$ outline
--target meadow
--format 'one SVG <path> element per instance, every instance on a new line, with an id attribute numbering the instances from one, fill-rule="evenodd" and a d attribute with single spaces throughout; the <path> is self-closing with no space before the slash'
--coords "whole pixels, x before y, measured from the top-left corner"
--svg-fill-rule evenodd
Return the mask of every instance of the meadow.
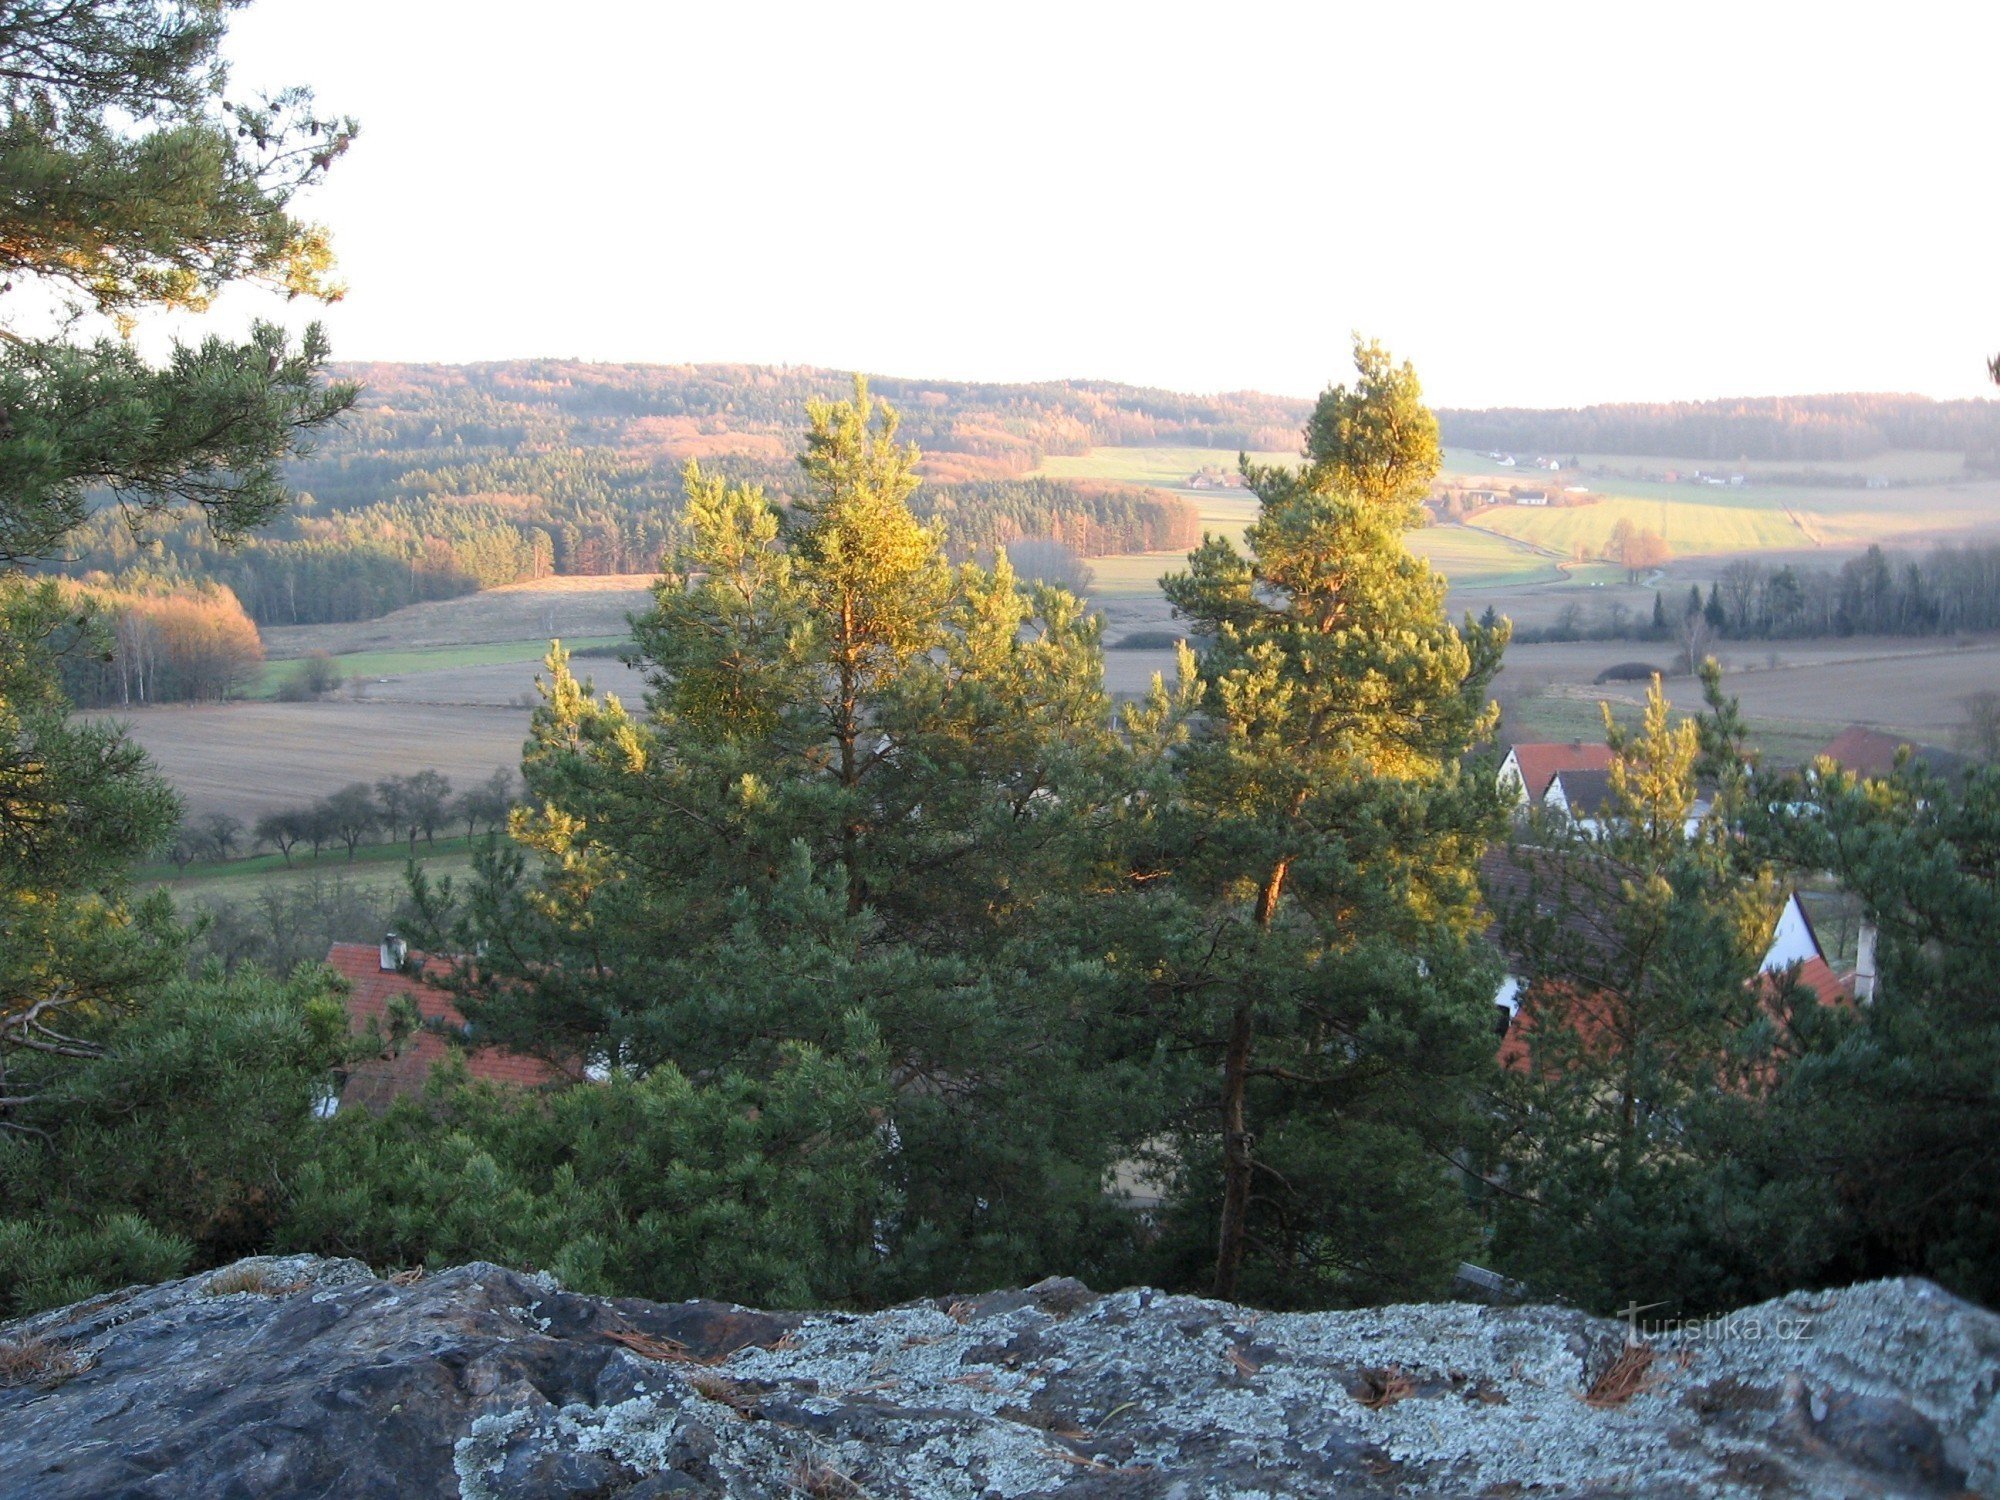
<path id="1" fill-rule="evenodd" d="M 1033 473 L 1038 476 L 1063 479 L 1099 479 L 1178 490 L 1183 489 L 1191 476 L 1205 467 L 1233 474 L 1237 468 L 1239 452 L 1229 449 L 1165 445 L 1158 446 L 1098 447 L 1083 455 L 1051 455 Z M 1274 465 L 1299 463 L 1297 452 L 1261 451 L 1249 454 L 1254 463 Z M 1229 492 L 1189 491 L 1197 495 Z"/>
<path id="2" fill-rule="evenodd" d="M 405 674 L 422 674 L 498 664 L 540 663 L 549 649 L 549 638 L 533 638 L 525 640 L 344 653 L 333 657 L 345 678 L 373 679 L 362 688 L 369 696 L 378 696 L 374 686 Z M 257 682 L 244 696 L 250 699 L 275 699 L 281 685 L 299 669 L 296 659 L 268 659 Z M 621 634 L 564 641 L 571 650 L 616 646 L 629 638 Z"/>
<path id="3" fill-rule="evenodd" d="M 1740 463 L 1710 467 L 1747 475 L 1745 485 L 1703 485 L 1627 476 L 1691 470 L 1689 461 L 1614 455 L 1577 455 L 1580 465 L 1554 473 L 1527 468 L 1496 468 L 1485 455 L 1452 448 L 1446 452 L 1447 476 L 1499 486 L 1588 487 L 1597 498 L 1585 505 L 1539 508 L 1503 504 L 1474 514 L 1474 524 L 1569 556 L 1579 544 L 1592 553 L 1601 550 L 1620 519 L 1661 534 L 1679 558 L 1722 558 L 1732 555 L 1804 549 L 1847 551 L 1873 544 L 1913 546 L 2000 532 L 2000 480 L 1964 480 L 1959 456 L 1929 453 L 1887 455 L 1877 463 L 1792 465 Z M 1804 472 L 1881 474 L 1895 482 L 1886 488 L 1759 481 L 1758 474 Z"/>
<path id="4" fill-rule="evenodd" d="M 1583 467 L 1597 473 L 1628 473 L 1636 477 L 1702 469 L 1710 472 L 1741 473 L 1753 481 L 1777 476 L 1822 475 L 1831 478 L 1867 478 L 1879 476 L 1898 483 L 1931 484 L 1950 482 L 1965 477 L 1964 455 L 1953 452 L 1917 449 L 1891 451 L 1856 460 L 1805 459 L 1702 461 L 1663 455 L 1576 453 Z M 1451 448 L 1446 450 L 1447 469 L 1458 470 L 1491 466 L 1484 452 Z"/>
<path id="5" fill-rule="evenodd" d="M 1256 516 L 1256 497 L 1241 489 L 1189 489 L 1185 480 L 1204 467 L 1235 471 L 1237 455 L 1231 450 L 1191 447 L 1095 448 L 1089 455 L 1048 458 L 1036 473 L 1052 477 L 1113 479 L 1170 489 L 1198 506 L 1203 532 L 1217 534 L 1242 547 L 1244 530 Z M 1411 547 L 1462 589 L 1564 581 L 1555 559 L 1529 542 L 1493 531 L 1441 525 L 1412 534 Z M 1186 565 L 1182 552 L 1122 554 L 1088 560 L 1096 580 L 1090 592 L 1093 602 L 1112 612 L 1118 604 L 1154 594 L 1159 577 Z M 1262 452 L 1250 455 L 1255 463 L 1296 464 L 1295 454 Z"/>
<path id="6" fill-rule="evenodd" d="M 645 608 L 655 574 L 552 577 L 498 587 L 450 599 L 414 605 L 365 621 L 334 624 L 263 627 L 262 634 L 268 656 L 277 659 L 297 658 L 319 650 L 342 656 L 363 652 L 517 643 L 554 637 L 582 640 L 624 635 L 628 615 Z"/>
<path id="7" fill-rule="evenodd" d="M 316 858 L 305 848 L 294 849 L 290 865 L 277 854 L 259 854 L 233 859 L 194 862 L 181 872 L 165 862 L 135 866 L 134 877 L 141 885 L 166 889 L 180 905 L 206 901 L 243 901 L 267 891 L 339 878 L 352 889 L 397 895 L 404 891 L 411 852 L 407 843 L 399 842 L 359 846 L 350 861 L 344 848 L 330 848 Z M 462 835 L 438 838 L 432 846 L 419 841 L 414 857 L 430 877 L 463 877 L 472 871 L 474 840 Z"/>

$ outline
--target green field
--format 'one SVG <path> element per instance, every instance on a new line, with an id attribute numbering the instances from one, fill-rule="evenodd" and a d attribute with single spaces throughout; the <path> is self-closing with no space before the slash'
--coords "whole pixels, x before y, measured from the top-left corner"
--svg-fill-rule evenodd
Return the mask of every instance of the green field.
<path id="1" fill-rule="evenodd" d="M 1206 466 L 1234 473 L 1239 455 L 1235 450 L 1178 446 L 1136 447 L 1098 447 L 1083 455 L 1048 457 L 1034 475 L 1062 479 L 1101 479 L 1168 488 L 1181 488 L 1196 471 Z M 1299 455 L 1289 452 L 1257 452 L 1250 455 L 1253 462 L 1269 464 L 1297 464 Z"/>
<path id="2" fill-rule="evenodd" d="M 1848 472 L 1880 473 L 1899 482 L 1886 489 L 1757 481 L 1758 472 L 1798 472 L 1805 464 L 1734 464 L 1713 466 L 1751 475 L 1745 486 L 1700 486 L 1593 472 L 1594 466 L 1656 474 L 1690 462 L 1627 456 L 1582 456 L 1582 469 L 1548 473 L 1530 468 L 1498 469 L 1483 454 L 1447 449 L 1446 472 L 1456 478 L 1481 480 L 1494 485 L 1586 486 L 1599 497 L 1582 506 L 1539 508 L 1505 505 L 1477 513 L 1473 523 L 1568 555 L 1580 542 L 1588 551 L 1599 551 L 1620 519 L 1662 534 L 1677 557 L 1692 557 L 1878 543 L 1915 545 L 1938 539 L 2000 532 L 2000 482 L 1956 478 L 1962 465 L 1956 454 L 1900 453 L 1851 464 L 1814 464 L 1809 467 L 1832 476 Z"/>
<path id="3" fill-rule="evenodd" d="M 1923 485 L 1951 482 L 1964 476 L 1963 454 L 1933 450 L 1895 450 L 1855 460 L 1753 459 L 1703 460 L 1657 455 L 1575 453 L 1583 472 L 1625 471 L 1658 475 L 1671 471 L 1688 472 L 1697 468 L 1708 472 L 1741 473 L 1754 480 L 1774 474 L 1821 474 L 1834 477 L 1881 476 L 1896 482 Z M 1449 447 L 1446 451 L 1446 471 L 1459 474 L 1488 474 L 1496 471 L 1484 452 Z M 1530 475 L 1539 471 L 1518 469 L 1498 472 Z"/>
<path id="4" fill-rule="evenodd" d="M 1569 742 L 1602 743 L 1604 734 L 1601 700 L 1564 694 L 1541 694 L 1509 700 L 1499 733 L 1500 742 Z M 1821 723 L 1767 718 L 1747 718 L 1750 743 L 1767 759 L 1777 764 L 1797 764 L 1807 762 L 1843 725 L 1832 719 Z M 1637 730 L 1644 712 L 1635 705 L 1613 702 L 1613 716 L 1623 729 Z"/>
<path id="5" fill-rule="evenodd" d="M 348 653 L 333 657 L 343 676 L 377 678 L 475 666 L 537 661 L 547 654 L 548 639 Z M 280 684 L 299 668 L 297 659 L 266 662 L 257 684 L 242 696 L 254 699 L 274 699 Z M 622 644 L 627 638 L 619 636 L 597 636 L 564 641 L 569 650 Z"/>
<path id="6" fill-rule="evenodd" d="M 1411 551 L 1426 559 L 1458 588 L 1473 588 L 1560 581 L 1563 576 L 1552 560 L 1508 538 L 1456 525 L 1436 525 L 1410 533 L 1407 538 Z"/>
<path id="7" fill-rule="evenodd" d="M 344 847 L 329 848 L 315 860 L 309 848 L 295 848 L 289 866 L 279 854 L 261 854 L 224 861 L 196 861 L 180 873 L 168 862 L 135 865 L 133 877 L 141 886 L 166 888 L 180 904 L 197 899 L 247 899 L 268 888 L 339 876 L 360 888 L 401 888 L 410 854 L 407 843 L 361 845 L 350 862 Z M 431 876 L 462 875 L 471 871 L 473 841 L 460 834 L 417 845 L 417 860 Z"/>
<path id="8" fill-rule="evenodd" d="M 1497 484 L 1587 485 L 1600 496 L 1586 505 L 1544 508 L 1499 506 L 1477 514 L 1474 530 L 1443 526 L 1413 535 L 1412 545 L 1462 589 L 1561 581 L 1554 560 L 1602 550 L 1620 519 L 1662 534 L 1676 557 L 1708 557 L 1928 539 L 2000 531 L 2000 482 L 1950 481 L 1962 466 L 1954 454 L 1896 453 L 1870 461 L 1810 465 L 1831 478 L 1855 472 L 1882 473 L 1899 483 L 1889 490 L 1754 482 L 1758 473 L 1799 471 L 1807 465 L 1737 463 L 1726 467 L 1753 476 L 1746 486 L 1701 487 L 1655 479 L 1607 479 L 1590 472 L 1594 467 L 1660 474 L 1689 463 L 1629 455 L 1584 455 L 1582 472 L 1497 468 L 1483 454 L 1449 448 L 1444 469 L 1458 478 L 1480 477 Z M 1180 446 L 1100 447 L 1085 455 L 1049 457 L 1037 472 L 1053 478 L 1114 480 L 1176 489 L 1199 507 L 1203 529 L 1238 542 L 1255 512 L 1255 497 L 1236 490 L 1185 490 L 1186 478 L 1205 466 L 1233 469 L 1237 456 L 1230 450 Z M 1169 564 L 1140 555 L 1093 560 L 1100 594 L 1121 598 L 1142 592 Z M 1259 462 L 1293 462 L 1289 453 L 1258 453 Z M 1571 572 L 1573 582 L 1610 581 L 1615 573 L 1593 579 Z"/>
<path id="9" fill-rule="evenodd" d="M 1505 537 L 1454 525 L 1439 525 L 1409 533 L 1409 546 L 1459 588 L 1512 586 L 1527 583 L 1559 583 L 1565 576 L 1552 559 Z M 1133 598 L 1152 592 L 1162 574 L 1185 567 L 1185 555 L 1177 553 L 1143 553 L 1089 559 L 1095 581 L 1089 593 L 1095 599 Z M 1227 535 L 1240 546 L 1242 519 L 1231 530 L 1217 524 L 1206 528 Z M 1593 576 L 1624 578 L 1622 570 L 1592 568 Z"/>
<path id="10" fill-rule="evenodd" d="M 1455 525 L 1437 525 L 1409 533 L 1410 550 L 1425 558 L 1457 588 L 1468 589 L 1562 582 L 1566 573 L 1550 558 L 1510 538 Z M 1141 597 L 1154 591 L 1161 575 L 1185 567 L 1185 554 L 1160 552 L 1094 558 L 1087 561 L 1095 579 L 1089 596 L 1100 601 Z M 1623 580 L 1622 570 L 1592 564 L 1585 569 L 1570 569 L 1568 576 L 1578 581 Z M 1243 519 L 1237 519 L 1235 526 L 1208 525 L 1205 529 L 1222 534 L 1241 547 Z"/>
<path id="11" fill-rule="evenodd" d="M 1880 512 L 1889 492 L 1843 489 L 1805 491 L 1779 485 L 1715 489 L 1621 480 L 1617 496 L 1578 507 L 1497 507 L 1477 515 L 1478 531 L 1443 526 L 1415 534 L 1411 545 L 1462 588 L 1561 580 L 1551 558 L 1535 556 L 1534 547 L 1568 558 L 1580 542 L 1590 554 L 1600 551 L 1620 518 L 1664 535 L 1677 556 L 1804 548 L 1849 532 L 1825 512 Z M 1048 458 L 1037 473 L 1060 478 L 1095 478 L 1176 488 L 1204 465 L 1232 469 L 1237 455 L 1222 449 L 1160 446 L 1095 448 L 1087 455 Z M 1183 491 L 1200 509 L 1203 528 L 1241 544 L 1243 529 L 1255 515 L 1255 497 L 1236 490 Z M 1563 483 L 1569 476 L 1530 469 L 1496 470 L 1482 454 L 1448 449 L 1445 470 L 1460 476 L 1482 475 L 1498 483 Z M 1103 592 L 1125 595 L 1141 588 L 1150 562 L 1121 558 L 1093 560 Z M 1252 454 L 1260 462 L 1293 462 L 1292 454 Z M 1795 516 L 1794 495 L 1814 506 L 1810 513 Z M 1928 488 L 1905 493 L 1933 499 L 1940 491 Z M 1881 518 L 1871 515 L 1864 528 L 1878 526 Z"/>
<path id="12" fill-rule="evenodd" d="M 1602 553 L 1619 519 L 1662 535 L 1676 557 L 1683 557 L 1811 547 L 1815 540 L 1777 502 L 1735 503 L 1617 496 L 1582 506 L 1541 508 L 1503 505 L 1475 513 L 1473 524 L 1568 556 L 1579 544 L 1591 555 Z"/>

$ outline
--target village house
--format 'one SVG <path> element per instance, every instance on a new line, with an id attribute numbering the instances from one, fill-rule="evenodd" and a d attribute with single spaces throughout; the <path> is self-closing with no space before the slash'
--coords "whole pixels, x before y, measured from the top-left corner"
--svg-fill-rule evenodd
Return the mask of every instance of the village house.
<path id="1" fill-rule="evenodd" d="M 1823 942 L 1809 911 L 1810 893 L 1791 891 L 1774 926 L 1772 940 L 1760 964 L 1759 973 L 1772 976 L 1799 965 L 1799 979 L 1827 1004 L 1873 1000 L 1876 990 L 1875 953 L 1877 939 L 1875 926 L 1859 913 L 1858 903 L 1832 892 L 1820 896 L 1821 901 L 1849 906 L 1855 916 L 1855 941 L 1851 956 Z"/>
<path id="2" fill-rule="evenodd" d="M 326 1117 L 343 1108 L 359 1108 L 380 1114 L 401 1098 L 420 1096 L 434 1068 L 460 1050 L 472 1080 L 525 1090 L 582 1078 L 581 1070 L 565 1071 L 539 1059 L 493 1047 L 471 1045 L 472 1027 L 450 1002 L 449 997 L 424 978 L 443 974 L 448 966 L 435 957 L 413 961 L 403 940 L 389 933 L 380 944 L 334 943 L 325 962 L 347 981 L 350 1025 L 358 1036 L 374 1029 L 384 1041 L 381 1053 L 347 1065 L 338 1087 L 318 1113 Z M 416 1027 L 397 1047 L 389 1045 L 392 1001 L 408 1000 L 419 1019 Z"/>
<path id="3" fill-rule="evenodd" d="M 1584 834 L 1594 837 L 1603 833 L 1608 825 L 1608 808 L 1611 798 L 1611 776 L 1608 768 L 1574 768 L 1556 772 L 1541 799 L 1543 810 L 1573 825 Z M 1695 798 L 1682 825 L 1683 836 L 1693 839 L 1713 808 L 1712 794 L 1701 792 Z"/>
<path id="4" fill-rule="evenodd" d="M 1603 743 L 1574 742 L 1522 742 L 1510 747 L 1497 772 L 1496 783 L 1501 791 L 1510 792 L 1517 806 L 1525 809 L 1541 803 L 1556 775 L 1564 770 L 1609 770 L 1612 752 Z"/>
<path id="5" fill-rule="evenodd" d="M 1961 774 L 1967 763 L 1964 757 L 1952 751 L 1922 744 L 1861 725 L 1851 725 L 1818 751 L 1814 759 L 1828 759 L 1854 775 L 1877 779 L 1889 776 L 1894 770 L 1899 753 L 1907 749 L 1913 760 L 1935 774 L 1947 778 Z"/>
<path id="6" fill-rule="evenodd" d="M 1823 1006 L 1847 1006 L 1872 1000 L 1876 993 L 1874 927 L 1863 920 L 1852 962 L 1824 947 L 1807 910 L 1811 894 L 1794 890 L 1781 909 L 1757 971 L 1744 979 L 1745 986 L 1755 986 L 1766 1009 L 1776 1007 L 1787 975 Z M 1480 881 L 1491 908 L 1517 907 L 1531 901 L 1544 916 L 1555 914 L 1548 893 L 1555 882 L 1556 864 L 1540 850 L 1496 847 L 1481 858 Z M 1509 954 L 1509 970 L 1494 995 L 1498 1061 L 1511 1070 L 1524 1071 L 1530 1065 L 1533 1022 L 1533 985 L 1514 969 L 1519 959 Z M 1562 930 L 1580 952 L 1608 960 L 1621 942 L 1612 913 L 1574 901 L 1561 911 Z M 1606 994 L 1572 1012 L 1588 1043 L 1616 1032 L 1616 999 Z M 1546 975 L 1540 982 L 1566 986 L 1576 994 L 1575 980 Z M 1501 949 L 1497 922 L 1489 926 L 1488 935 Z M 1843 901 L 1839 895 L 1822 895 L 1826 901 Z"/>

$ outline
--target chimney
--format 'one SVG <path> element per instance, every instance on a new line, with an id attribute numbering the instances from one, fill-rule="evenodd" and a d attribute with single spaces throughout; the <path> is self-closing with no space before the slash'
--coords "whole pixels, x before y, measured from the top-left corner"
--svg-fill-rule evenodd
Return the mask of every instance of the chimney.
<path id="1" fill-rule="evenodd" d="M 1873 922 L 1864 918 L 1860 923 L 1857 936 L 1856 967 L 1854 978 L 1854 991 L 1858 1000 L 1867 1003 L 1873 1000 L 1877 983 L 1876 962 L 1877 928 Z"/>
<path id="2" fill-rule="evenodd" d="M 408 943 L 393 931 L 384 936 L 379 948 L 379 965 L 381 970 L 387 972 L 401 971 L 407 958 L 408 950 Z"/>

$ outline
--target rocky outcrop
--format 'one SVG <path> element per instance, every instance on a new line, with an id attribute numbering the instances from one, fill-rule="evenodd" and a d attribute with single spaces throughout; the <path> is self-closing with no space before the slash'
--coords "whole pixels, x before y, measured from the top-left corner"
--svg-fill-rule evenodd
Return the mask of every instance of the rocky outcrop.
<path id="1" fill-rule="evenodd" d="M 772 1315 L 715 1303 L 660 1304 L 569 1295 L 548 1280 L 479 1263 L 422 1279 L 378 1279 L 359 1263 L 302 1257 L 253 1260 L 211 1275 L 107 1296 L 0 1329 L 0 1497 L 69 1497 L 616 1497 L 1102 1497 L 1107 1500 L 1186 1500 L 1207 1496 L 1947 1495 L 2000 1488 L 2000 1320 L 1921 1281 L 1889 1281 L 1769 1303 L 1701 1328 L 1629 1341 L 1625 1325 L 1559 1309 L 1439 1305 L 1283 1316 L 1139 1289 L 1098 1296 L 1072 1281 L 864 1314 Z"/>

